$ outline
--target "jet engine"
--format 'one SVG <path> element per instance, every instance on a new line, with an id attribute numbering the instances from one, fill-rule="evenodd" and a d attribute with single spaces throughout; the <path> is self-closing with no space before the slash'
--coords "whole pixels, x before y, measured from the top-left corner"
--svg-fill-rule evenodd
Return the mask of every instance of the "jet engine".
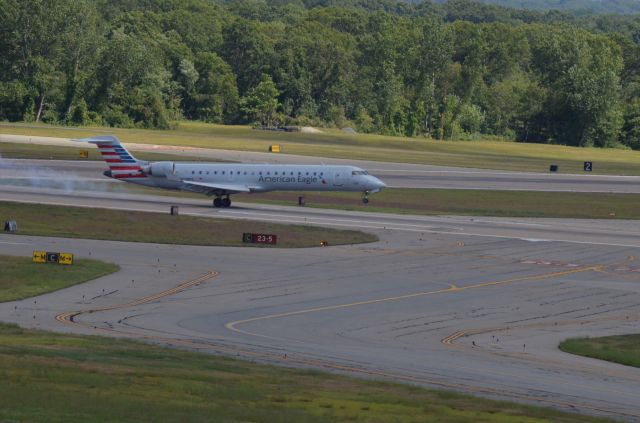
<path id="1" fill-rule="evenodd" d="M 175 173 L 175 162 L 154 162 L 142 168 L 144 173 L 151 176 L 162 177 L 172 177 Z"/>

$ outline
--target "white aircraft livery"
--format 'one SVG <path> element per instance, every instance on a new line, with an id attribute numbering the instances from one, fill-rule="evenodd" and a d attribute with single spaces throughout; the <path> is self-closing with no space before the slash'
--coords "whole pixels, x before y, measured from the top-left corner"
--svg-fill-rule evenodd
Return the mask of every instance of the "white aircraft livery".
<path id="1" fill-rule="evenodd" d="M 237 164 L 199 163 L 186 163 L 166 161 L 150 162 L 135 159 L 121 144 L 115 136 L 96 136 L 75 141 L 92 143 L 96 145 L 110 168 L 103 174 L 111 178 L 146 186 L 203 193 L 209 196 L 216 196 L 212 203 L 216 207 L 227 207 L 231 205 L 230 195 L 238 193 L 260 193 L 277 190 L 284 191 L 334 191 L 363 192 L 363 203 L 368 203 L 368 195 L 379 191 L 387 185 L 361 168 L 351 166 L 321 165 Z"/>

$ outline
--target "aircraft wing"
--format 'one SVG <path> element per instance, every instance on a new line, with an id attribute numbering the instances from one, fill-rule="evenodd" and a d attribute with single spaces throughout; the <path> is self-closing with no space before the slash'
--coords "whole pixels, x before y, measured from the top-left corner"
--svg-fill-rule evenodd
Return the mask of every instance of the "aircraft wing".
<path id="1" fill-rule="evenodd" d="M 188 189 L 192 191 L 210 194 L 218 194 L 222 195 L 229 194 L 245 192 L 249 192 L 252 190 L 245 185 L 235 184 L 202 182 L 190 181 L 183 180 L 182 182 L 186 185 Z"/>

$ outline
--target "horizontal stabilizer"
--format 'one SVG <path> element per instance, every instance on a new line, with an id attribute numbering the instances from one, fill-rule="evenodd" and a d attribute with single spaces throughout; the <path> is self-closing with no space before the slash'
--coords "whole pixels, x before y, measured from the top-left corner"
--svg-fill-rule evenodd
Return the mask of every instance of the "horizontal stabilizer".
<path id="1" fill-rule="evenodd" d="M 111 135 L 105 135 L 101 136 L 95 136 L 86 138 L 78 139 L 74 139 L 71 141 L 80 142 L 84 142 L 96 144 L 100 143 L 109 144 L 120 144 L 120 143 L 119 139 L 115 136 Z"/>

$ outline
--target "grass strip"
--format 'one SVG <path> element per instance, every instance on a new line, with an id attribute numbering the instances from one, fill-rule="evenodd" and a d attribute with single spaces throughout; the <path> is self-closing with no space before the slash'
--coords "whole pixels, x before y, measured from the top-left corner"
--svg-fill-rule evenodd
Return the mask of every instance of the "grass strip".
<path id="1" fill-rule="evenodd" d="M 91 280 L 120 270 L 118 265 L 90 259 L 76 259 L 72 265 L 43 264 L 33 263 L 31 257 L 0 256 L 0 302 L 18 300 L 54 291 Z"/>
<path id="2" fill-rule="evenodd" d="M 313 156 L 453 166 L 492 169 L 547 172 L 550 164 L 558 164 L 560 172 L 573 173 L 583 173 L 583 161 L 594 161 L 594 173 L 622 175 L 640 175 L 640 152 L 618 149 L 583 148 L 540 144 L 532 144 L 498 141 L 438 141 L 421 138 L 408 138 L 366 134 L 350 134 L 335 130 L 327 130 L 320 134 L 276 132 L 255 130 L 245 126 L 229 126 L 209 124 L 200 122 L 181 121 L 176 130 L 163 131 L 155 130 L 111 128 L 98 127 L 68 128 L 46 125 L 0 124 L 0 132 L 10 134 L 72 138 L 84 137 L 99 134 L 115 134 L 124 142 L 130 142 L 228 149 L 233 150 L 267 152 L 270 144 L 281 144 L 284 153 Z"/>
<path id="3" fill-rule="evenodd" d="M 0 142 L 0 158 L 21 159 L 62 160 L 97 161 L 104 162 L 99 152 L 96 148 L 87 148 L 80 143 L 77 148 L 42 144 L 29 144 Z M 136 159 L 151 161 L 186 161 L 193 162 L 204 161 L 196 157 L 190 157 L 177 155 L 134 150 Z M 86 158 L 81 158 L 79 152 L 84 149 L 88 153 Z M 206 161 L 211 162 L 212 160 L 206 158 Z M 215 162 L 223 162 L 219 160 Z"/>
<path id="4" fill-rule="evenodd" d="M 562 351 L 574 354 L 613 362 L 629 366 L 640 367 L 640 334 L 634 334 L 632 335 L 623 335 L 592 338 L 579 338 L 566 340 L 561 343 L 559 347 Z"/>
<path id="5" fill-rule="evenodd" d="M 408 189 L 390 188 L 371 196 L 369 204 L 365 205 L 360 202 L 360 198 L 355 193 L 320 193 L 316 192 L 296 193 L 276 192 L 265 194 L 236 197 L 237 201 L 247 201 L 263 203 L 292 205 L 297 204 L 299 194 L 304 196 L 307 205 L 314 207 L 337 208 L 349 210 L 427 215 L 454 215 L 516 217 L 574 218 L 595 219 L 640 219 L 640 196 L 635 194 L 582 193 L 520 191 L 451 190 L 443 189 Z"/>
<path id="6" fill-rule="evenodd" d="M 12 325 L 0 324 L 0 421 L 61 422 L 159 422 L 168 421 L 211 422 L 338 422 L 352 421 L 373 422 L 439 422 L 443 423 L 467 421 L 497 423 L 511 421 L 526 423 L 556 422 L 569 423 L 606 421 L 597 418 L 511 403 L 492 401 L 454 393 L 374 381 L 367 381 L 325 373 L 254 364 L 244 361 L 108 338 L 67 335 L 22 329 Z"/>
<path id="7" fill-rule="evenodd" d="M 260 244 L 243 244 L 242 239 L 244 232 L 274 234 L 278 236 L 278 247 L 294 248 L 319 246 L 321 241 L 327 241 L 329 245 L 338 245 L 371 242 L 377 241 L 377 236 L 358 231 L 334 229 L 310 226 L 277 224 L 248 221 L 187 216 L 171 216 L 168 212 L 164 214 L 145 212 L 112 210 L 93 208 L 0 202 L 0 221 L 17 220 L 19 234 L 30 235 L 96 239 L 173 244 L 220 246 L 256 246 Z"/>

